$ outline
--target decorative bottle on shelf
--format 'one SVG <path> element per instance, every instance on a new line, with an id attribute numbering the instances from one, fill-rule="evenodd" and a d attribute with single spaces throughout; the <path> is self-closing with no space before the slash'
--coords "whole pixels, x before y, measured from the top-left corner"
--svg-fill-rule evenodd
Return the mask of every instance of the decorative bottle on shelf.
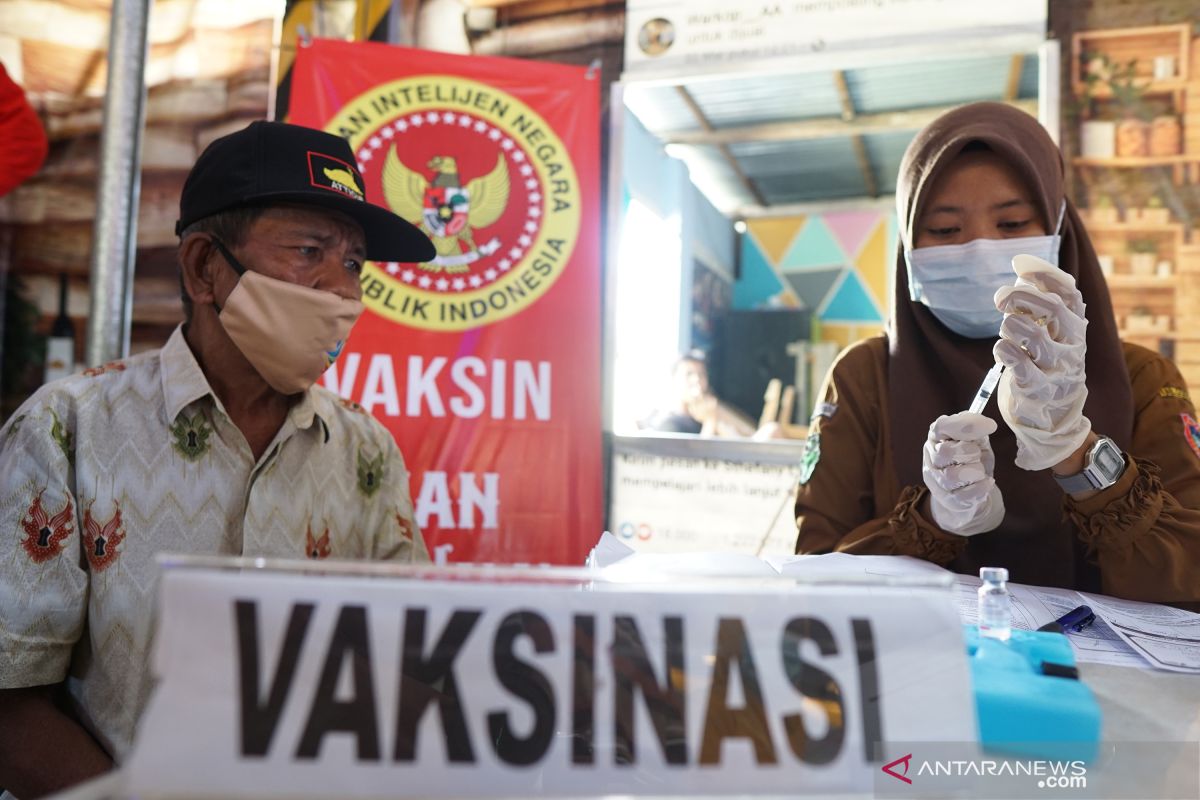
<path id="1" fill-rule="evenodd" d="M 1006 568 L 992 567 L 982 567 L 980 571 L 981 585 L 978 590 L 978 605 L 979 631 L 980 635 L 1007 642 L 1011 635 L 1011 597 L 1007 588 L 1008 573 Z"/>
<path id="2" fill-rule="evenodd" d="M 53 323 L 47 340 L 44 379 L 46 383 L 73 374 L 75 362 L 75 331 L 74 326 L 67 312 L 68 292 L 68 277 L 66 273 L 60 274 L 58 314 Z"/>

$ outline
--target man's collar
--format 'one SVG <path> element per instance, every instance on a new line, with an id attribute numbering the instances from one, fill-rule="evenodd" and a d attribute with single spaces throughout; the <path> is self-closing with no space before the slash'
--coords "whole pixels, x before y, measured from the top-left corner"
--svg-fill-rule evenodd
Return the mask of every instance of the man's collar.
<path id="1" fill-rule="evenodd" d="M 160 352 L 162 387 L 168 421 L 173 423 L 183 409 L 193 402 L 206 396 L 211 396 L 220 408 L 220 402 L 211 388 L 200 366 L 185 339 L 182 323 L 173 332 Z"/>
<path id="2" fill-rule="evenodd" d="M 316 421 L 322 426 L 323 442 L 328 442 L 330 437 L 329 422 L 333 419 L 334 410 L 329 396 L 314 386 L 306 390 L 298 402 L 294 405 L 289 413 L 293 423 L 298 429 L 305 430 L 311 427 Z"/>
<path id="3" fill-rule="evenodd" d="M 184 337 L 182 324 L 175 329 L 162 349 L 160 355 L 162 387 L 168 421 L 173 423 L 183 409 L 192 403 L 205 397 L 211 397 L 221 412 L 226 413 Z M 329 424 L 336 412 L 329 396 L 313 387 L 309 387 L 289 411 L 289 417 L 297 429 L 308 430 L 317 420 L 322 425 L 323 441 L 329 441 Z"/>

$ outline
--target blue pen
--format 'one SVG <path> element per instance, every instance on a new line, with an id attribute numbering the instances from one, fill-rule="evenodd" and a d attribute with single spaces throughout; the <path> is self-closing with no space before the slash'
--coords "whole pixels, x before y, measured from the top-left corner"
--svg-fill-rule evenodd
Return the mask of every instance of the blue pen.
<path id="1" fill-rule="evenodd" d="M 1039 631 L 1062 633 L 1074 632 L 1078 633 L 1093 623 L 1095 619 L 1095 615 L 1088 605 L 1081 605 L 1063 615 L 1054 621 L 1040 627 Z"/>

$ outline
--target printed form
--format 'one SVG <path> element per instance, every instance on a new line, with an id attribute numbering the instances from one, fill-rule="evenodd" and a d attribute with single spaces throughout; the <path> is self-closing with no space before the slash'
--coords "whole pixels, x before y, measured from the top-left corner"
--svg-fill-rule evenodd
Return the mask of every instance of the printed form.
<path id="1" fill-rule="evenodd" d="M 1072 590 L 1038 587 L 1009 583 L 1008 587 L 1012 598 L 1013 614 L 1013 627 L 1024 630 L 1034 630 L 1057 619 L 1082 604 L 1089 605 L 1097 617 L 1091 625 L 1079 632 L 1073 632 L 1067 637 L 1073 647 L 1077 661 L 1138 668 L 1146 668 L 1146 661 L 1105 622 L 1099 609 L 1091 603 L 1090 598 Z M 982 582 L 976 576 L 958 575 L 956 579 L 958 609 L 964 624 L 978 624 L 977 590 Z"/>
<path id="2" fill-rule="evenodd" d="M 1093 624 L 1069 636 L 1077 661 L 1143 669 L 1150 668 L 1200 674 L 1200 614 L 1158 604 L 1129 601 L 1071 590 L 1008 583 L 1013 609 L 1013 628 L 1035 631 L 1081 605 L 1088 605 L 1096 616 Z M 978 624 L 977 595 L 980 579 L 969 575 L 955 575 L 932 563 L 905 556 L 857 556 L 841 553 L 819 555 L 759 557 L 733 553 L 640 554 L 605 532 L 588 563 L 592 566 L 610 568 L 620 562 L 625 569 L 635 567 L 652 572 L 681 572 L 685 574 L 757 576 L 775 572 L 786 577 L 846 576 L 885 582 L 892 578 L 910 579 L 953 574 L 958 611 L 964 624 Z"/>

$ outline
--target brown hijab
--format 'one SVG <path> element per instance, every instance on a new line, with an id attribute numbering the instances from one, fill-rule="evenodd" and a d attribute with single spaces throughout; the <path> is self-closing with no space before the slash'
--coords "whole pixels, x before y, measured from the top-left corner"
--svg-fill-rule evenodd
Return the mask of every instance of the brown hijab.
<path id="1" fill-rule="evenodd" d="M 947 112 L 918 133 L 908 148 L 900 166 L 896 196 L 901 235 L 895 266 L 895 287 L 889 323 L 889 410 L 893 462 L 901 486 L 923 485 L 921 452 L 929 426 L 939 415 L 965 410 L 992 362 L 993 339 L 979 340 L 964 338 L 943 327 L 926 307 L 910 300 L 904 249 L 912 246 L 924 203 L 938 176 L 969 143 L 982 143 L 1011 164 L 1028 185 L 1047 232 L 1052 234 L 1065 193 L 1062 154 L 1038 122 L 1028 114 L 1000 103 L 975 103 Z M 1000 424 L 991 441 L 996 457 L 995 478 L 1005 500 L 1006 517 L 999 529 L 970 537 L 953 570 L 974 574 L 983 565 L 1006 566 L 1015 582 L 1099 590 L 1099 575 L 1062 512 L 1063 494 L 1048 471 L 1028 472 L 1015 466 L 1016 442 L 993 401 L 985 412 Z M 1125 450 L 1130 446 L 1134 413 L 1131 388 L 1107 288 L 1093 248 L 1074 207 L 1068 199 L 1061 232 L 1059 267 L 1074 277 L 1085 301 L 1088 321 L 1086 366 L 1088 393 L 1084 411 L 1097 432 L 1109 436 Z"/>

